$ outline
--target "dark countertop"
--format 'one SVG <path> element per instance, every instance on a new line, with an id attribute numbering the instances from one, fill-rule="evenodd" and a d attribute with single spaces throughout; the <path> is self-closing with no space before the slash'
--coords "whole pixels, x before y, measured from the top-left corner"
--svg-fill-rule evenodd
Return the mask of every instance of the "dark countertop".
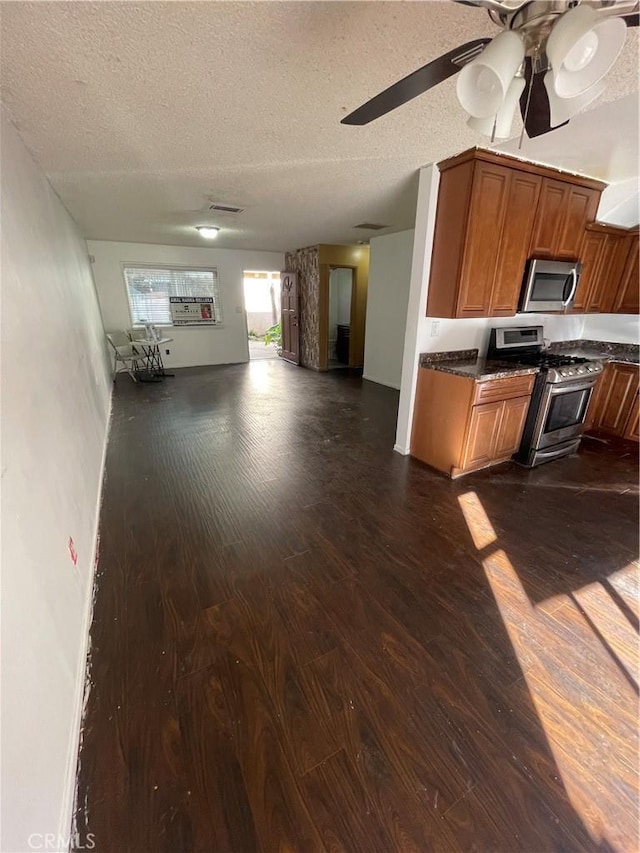
<path id="1" fill-rule="evenodd" d="M 640 348 L 636 345 L 601 341 L 581 340 L 557 342 L 551 343 L 550 350 L 554 352 L 562 352 L 568 355 L 591 359 L 596 359 L 606 362 L 615 362 L 635 364 L 640 364 Z"/>
<path id="2" fill-rule="evenodd" d="M 439 353 L 425 353 L 420 355 L 420 364 L 422 368 L 435 370 L 465 377 L 478 381 L 505 378 L 520 375 L 534 374 L 539 372 L 539 368 L 535 366 L 517 365 L 507 362 L 478 357 L 478 350 L 463 350 Z"/>

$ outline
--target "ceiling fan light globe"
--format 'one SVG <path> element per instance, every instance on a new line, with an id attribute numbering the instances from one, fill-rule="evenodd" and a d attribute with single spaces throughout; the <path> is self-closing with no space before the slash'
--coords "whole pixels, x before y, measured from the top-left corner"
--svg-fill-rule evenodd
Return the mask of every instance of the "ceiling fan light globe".
<path id="1" fill-rule="evenodd" d="M 586 92 L 573 98 L 559 98 L 555 91 L 552 72 L 547 72 L 544 77 L 544 85 L 546 89 L 549 101 L 550 117 L 550 124 L 552 128 L 557 127 L 569 120 L 583 110 L 603 93 L 607 85 L 603 80 L 599 81 Z"/>
<path id="2" fill-rule="evenodd" d="M 520 37 L 514 31 L 504 31 L 493 39 L 476 59 L 462 68 L 457 79 L 457 94 L 462 107 L 474 118 L 488 118 L 497 114 L 502 105 L 509 87 L 524 58 L 524 46 Z"/>
<path id="3" fill-rule="evenodd" d="M 508 139 L 511 135 L 514 117 L 519 100 L 525 87 L 525 79 L 516 76 L 512 81 L 501 106 L 496 115 L 485 118 L 470 117 L 467 122 L 468 126 L 476 132 L 497 140 Z"/>
<path id="4" fill-rule="evenodd" d="M 580 5 L 569 10 L 561 16 L 552 29 L 547 41 L 546 52 L 552 68 L 555 94 L 561 98 L 570 99 L 587 92 L 607 74 L 620 54 L 625 41 L 627 28 L 623 19 L 612 17 L 600 20 L 593 8 L 585 5 Z"/>
<path id="5" fill-rule="evenodd" d="M 572 73 L 581 71 L 593 58 L 598 50 L 599 42 L 598 36 L 596 32 L 592 30 L 580 38 L 567 54 L 564 60 L 564 66 L 566 70 Z"/>

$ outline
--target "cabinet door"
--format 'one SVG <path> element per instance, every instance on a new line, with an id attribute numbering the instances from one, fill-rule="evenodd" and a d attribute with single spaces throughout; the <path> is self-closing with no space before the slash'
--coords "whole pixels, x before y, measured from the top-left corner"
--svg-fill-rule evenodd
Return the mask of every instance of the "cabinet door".
<path id="1" fill-rule="evenodd" d="M 495 457 L 495 452 L 504 402 L 499 401 L 476 406 L 472 408 L 467 440 L 463 457 L 462 469 L 468 469 L 490 464 Z"/>
<path id="2" fill-rule="evenodd" d="M 603 258 L 606 240 L 606 234 L 588 230 L 583 233 L 582 243 L 579 252 L 579 258 L 582 264 L 582 270 L 572 310 L 575 313 L 582 313 L 586 312 L 594 291 L 598 286 L 601 274 Z"/>
<path id="3" fill-rule="evenodd" d="M 555 257 L 559 259 L 574 260 L 578 259 L 582 236 L 587 223 L 594 220 L 596 216 L 600 193 L 596 191 L 579 186 L 569 185 L 569 190 L 565 203 L 561 224 L 561 229 L 558 235 L 558 241 L 554 248 Z"/>
<path id="4" fill-rule="evenodd" d="M 638 235 L 625 238 L 628 245 L 622 277 L 613 301 L 612 311 L 615 313 L 634 314 L 640 313 L 639 282 L 639 261 L 638 252 L 639 248 Z"/>
<path id="5" fill-rule="evenodd" d="M 610 313 L 623 271 L 628 247 L 627 241 L 623 237 L 607 234 L 605 238 L 597 274 L 589 293 L 586 309 L 588 313 Z"/>
<path id="6" fill-rule="evenodd" d="M 600 194 L 598 191 L 551 179 L 543 179 L 530 248 L 529 257 L 574 260 L 578 259 L 585 226 L 595 218 Z"/>
<path id="7" fill-rule="evenodd" d="M 637 395 L 632 405 L 625 429 L 624 433 L 624 437 L 630 440 L 640 441 L 640 399 Z"/>
<path id="8" fill-rule="evenodd" d="M 476 162 L 474 169 L 473 185 L 456 313 L 456 317 L 489 317 L 492 290 L 498 256 L 502 226 L 507 209 L 508 185 L 511 169 L 482 162 Z"/>
<path id="9" fill-rule="evenodd" d="M 533 226 L 533 215 L 538 203 L 542 181 L 541 176 L 511 170 L 507 198 L 507 212 L 504 220 L 500 242 L 500 247 L 491 297 L 491 316 L 514 316 L 517 310 Z"/>
<path id="10" fill-rule="evenodd" d="M 536 212 L 529 256 L 537 258 L 555 258 L 560 235 L 563 228 L 565 213 L 567 207 L 571 185 L 562 182 L 543 178 L 538 207 Z"/>
<path id="11" fill-rule="evenodd" d="M 639 369 L 637 365 L 619 364 L 609 364 L 604 379 L 593 427 L 617 435 L 623 435 L 634 403 L 638 393 Z"/>
<path id="12" fill-rule="evenodd" d="M 519 449 L 526 417 L 527 415 L 531 398 L 529 396 L 506 400 L 503 405 L 503 411 L 498 433 L 495 454 L 496 458 L 502 458 L 509 457 Z"/>

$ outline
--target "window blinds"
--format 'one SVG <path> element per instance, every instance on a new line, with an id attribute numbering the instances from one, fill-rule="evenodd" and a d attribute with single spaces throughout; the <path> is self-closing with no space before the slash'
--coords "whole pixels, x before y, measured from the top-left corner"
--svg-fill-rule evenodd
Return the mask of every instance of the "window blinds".
<path id="1" fill-rule="evenodd" d="M 134 326 L 149 323 L 156 325 L 172 325 L 170 302 L 171 296 L 213 297 L 215 324 L 220 325 L 222 321 L 218 275 L 216 269 L 204 270 L 189 270 L 172 268 L 125 267 L 124 274 L 132 323 Z"/>

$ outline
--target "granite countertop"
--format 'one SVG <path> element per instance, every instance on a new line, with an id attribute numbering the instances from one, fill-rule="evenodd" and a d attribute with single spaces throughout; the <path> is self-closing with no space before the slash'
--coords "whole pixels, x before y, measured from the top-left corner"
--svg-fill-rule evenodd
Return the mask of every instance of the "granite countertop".
<path id="1" fill-rule="evenodd" d="M 539 368 L 535 366 L 519 365 L 502 361 L 483 358 L 479 358 L 477 349 L 435 353 L 424 353 L 420 355 L 420 367 L 462 376 L 478 381 L 503 378 L 520 375 L 534 374 L 539 372 Z"/>
<path id="2" fill-rule="evenodd" d="M 586 340 L 572 340 L 574 341 L 552 342 L 549 348 L 552 352 L 562 352 L 568 355 L 591 359 L 596 359 L 606 362 L 616 362 L 636 364 L 640 364 L 640 350 L 637 345 L 632 344 Z"/>

